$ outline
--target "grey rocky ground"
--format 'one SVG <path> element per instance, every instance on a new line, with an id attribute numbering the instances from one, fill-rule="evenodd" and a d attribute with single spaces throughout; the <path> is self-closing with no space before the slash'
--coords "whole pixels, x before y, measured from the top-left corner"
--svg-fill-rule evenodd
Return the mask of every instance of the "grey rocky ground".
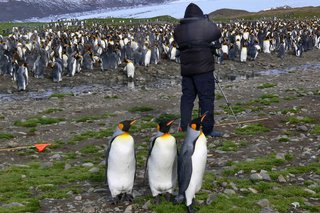
<path id="1" fill-rule="evenodd" d="M 56 85 L 48 79 L 31 79 L 27 92 L 20 93 L 16 92 L 14 84 L 2 76 L 0 88 L 1 93 L 0 132 L 9 132 L 16 137 L 9 140 L 0 140 L 0 147 L 4 148 L 31 145 L 37 142 L 43 142 L 68 141 L 74 135 L 90 130 L 94 131 L 108 127 L 114 128 L 118 121 L 128 118 L 151 116 L 155 117 L 164 113 L 179 114 L 179 100 L 181 93 L 179 70 L 179 65 L 173 62 L 162 61 L 160 65 L 152 65 L 148 68 L 138 67 L 136 75 L 135 86 L 127 82 L 123 72 L 102 73 L 98 71 L 81 73 L 73 78 L 65 77 L 60 85 Z M 225 112 L 226 103 L 218 88 L 215 108 L 217 129 L 225 133 L 225 137 L 217 139 L 209 138 L 208 143 L 209 150 L 207 170 L 219 176 L 223 170 L 228 169 L 228 162 L 253 160 L 258 157 L 275 153 L 280 160 L 288 153 L 295 157 L 289 164 L 303 166 L 319 160 L 320 148 L 320 135 L 311 134 L 312 129 L 320 123 L 319 111 L 320 107 L 320 50 L 314 50 L 305 53 L 302 59 L 289 55 L 283 61 L 272 55 L 261 54 L 257 61 L 244 63 L 225 61 L 223 65 L 217 64 L 216 69 L 216 75 L 222 79 L 219 83 L 233 107 L 240 103 L 246 103 L 255 100 L 264 95 L 273 94 L 277 95 L 278 101 L 269 105 L 255 104 L 255 108 L 249 107 L 237 114 L 238 120 L 243 121 L 263 119 L 254 123 L 261 123 L 272 131 L 252 136 L 248 135 L 240 135 L 235 133 L 236 125 L 224 125 L 234 121 L 233 116 Z M 142 203 L 127 203 L 116 206 L 111 205 L 109 192 L 103 183 L 94 183 L 86 181 L 81 182 L 83 193 L 72 195 L 66 199 L 46 199 L 41 201 L 41 212 L 138 212 L 148 212 L 149 201 Z M 19 151 L 0 151 L 0 169 L 16 164 L 26 164 L 36 158 L 46 163 L 63 159 L 64 152 L 77 151 L 89 144 L 93 144 L 101 148 L 99 152 L 103 154 L 108 138 L 97 139 L 91 138 L 72 145 L 67 145 L 63 148 L 53 149 L 43 153 L 32 153 L 28 155 L 19 155 Z M 30 132 L 28 128 L 15 126 L 13 122 L 37 115 L 50 108 L 64 109 L 49 115 L 56 117 L 63 117 L 65 121 L 52 125 L 45 125 L 37 127 L 36 131 Z M 134 188 L 134 196 L 138 198 L 144 195 L 150 195 L 149 189 L 143 182 L 143 166 L 139 164 L 136 184 Z M 289 178 L 279 177 L 279 181 L 290 181 L 300 184 L 307 180 L 319 185 L 320 175 L 310 173 Z M 218 149 L 225 140 L 242 141 L 247 141 L 247 145 L 232 152 Z M 154 129 L 147 129 L 135 134 L 138 149 L 144 149 L 148 142 L 144 139 L 154 134 Z M 109 113 L 114 115 L 97 121 L 79 123 L 74 121 L 84 116 L 105 114 Z M 236 186 L 230 187 L 224 184 L 212 190 L 218 193 L 234 193 L 239 190 Z M 73 92 L 75 96 L 67 96 L 63 98 L 47 97 L 56 91 Z M 268 179 L 268 173 L 253 170 L 250 179 Z M 294 123 L 287 121 L 291 117 L 295 117 L 299 120 L 308 117 L 315 119 L 314 123 L 306 123 L 300 122 Z M 129 108 L 147 106 L 154 110 L 148 112 L 130 112 Z M 268 70 L 274 72 L 289 71 L 285 74 L 273 75 L 261 75 L 260 71 Z M 74 161 L 74 165 L 84 164 L 80 154 Z M 268 207 L 268 200 L 261 200 L 261 208 Z M 310 205 L 320 205 L 320 200 L 309 200 Z M 92 165 L 84 165 L 94 173 L 96 167 Z M 287 138 L 288 143 L 279 143 L 279 138 Z M 276 85 L 268 88 L 261 87 L 266 83 Z M 178 121 L 172 131 L 177 131 Z M 289 138 L 287 132 L 291 133 Z"/>

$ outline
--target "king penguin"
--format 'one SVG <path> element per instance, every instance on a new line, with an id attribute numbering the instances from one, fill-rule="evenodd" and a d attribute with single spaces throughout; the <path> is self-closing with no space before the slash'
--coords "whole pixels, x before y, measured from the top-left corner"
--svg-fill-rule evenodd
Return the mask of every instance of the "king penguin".
<path id="1" fill-rule="evenodd" d="M 189 213 L 195 212 L 192 205 L 196 193 L 201 189 L 202 185 L 202 181 L 205 170 L 207 157 L 207 140 L 201 129 L 203 120 L 207 114 L 202 115 L 202 116 L 192 120 L 188 127 L 186 136 L 182 145 L 178 158 L 178 176 L 179 192 L 178 196 L 174 200 L 175 203 L 181 203 L 185 201 Z"/>
<path id="2" fill-rule="evenodd" d="M 126 64 L 123 70 L 127 73 L 127 77 L 132 80 L 134 79 L 135 67 L 132 61 L 128 59 L 125 59 L 125 62 Z"/>
<path id="3" fill-rule="evenodd" d="M 119 123 L 113 135 L 108 147 L 106 154 L 106 175 L 107 181 L 114 203 L 116 204 L 121 201 L 133 201 L 132 191 L 134 183 L 136 166 L 136 162 L 134 146 L 134 140 L 132 136 L 128 132 L 130 128 L 137 120 L 126 120 Z"/>
<path id="4" fill-rule="evenodd" d="M 148 172 L 148 176 L 149 184 L 152 194 L 155 199 L 155 203 L 160 204 L 160 196 L 165 193 L 168 199 L 170 198 L 176 186 L 177 178 L 177 149 L 176 140 L 169 132 L 171 126 L 175 120 L 167 121 L 163 120 L 158 123 L 157 128 L 157 133 L 155 137 L 151 141 L 150 145 L 149 152 L 146 164 L 146 168 Z"/>

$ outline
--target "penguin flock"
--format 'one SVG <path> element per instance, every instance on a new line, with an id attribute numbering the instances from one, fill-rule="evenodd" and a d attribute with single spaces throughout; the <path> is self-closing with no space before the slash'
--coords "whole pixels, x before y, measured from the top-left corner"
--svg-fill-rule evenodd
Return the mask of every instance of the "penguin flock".
<path id="1" fill-rule="evenodd" d="M 315 19 L 305 20 L 284 20 L 280 19 L 251 21 L 236 21 L 229 23 L 219 23 L 218 26 L 221 29 L 222 35 L 219 41 L 213 42 L 217 52 L 217 62 L 221 63 L 225 60 L 237 60 L 241 62 L 246 62 L 247 60 L 254 61 L 260 53 L 269 54 L 275 54 L 282 59 L 288 54 L 301 57 L 303 53 L 312 49 L 320 49 L 320 18 Z"/>
<path id="2" fill-rule="evenodd" d="M 134 79 L 135 66 L 143 66 L 147 67 L 152 64 L 157 64 L 163 59 L 176 60 L 176 55 L 177 49 L 174 45 L 172 33 L 173 29 L 173 25 L 168 23 L 159 24 L 155 23 L 120 25 L 110 25 L 94 23 L 85 25 L 83 21 L 80 24 L 75 21 L 68 24 L 50 24 L 42 29 L 32 30 L 14 27 L 8 36 L 0 36 L 0 75 L 10 76 L 12 80 L 23 87 L 18 86 L 18 90 L 25 90 L 29 82 L 30 78 L 27 77 L 29 72 L 30 77 L 41 79 L 50 77 L 54 83 L 61 82 L 64 76 L 72 77 L 81 72 L 92 72 L 98 70 L 105 72 L 110 71 L 124 71 L 128 78 Z M 23 69 L 26 74 L 19 74 L 19 68 Z"/>
<path id="3" fill-rule="evenodd" d="M 148 177 L 149 186 L 155 203 L 157 204 L 161 203 L 161 196 L 165 196 L 167 201 L 171 201 L 176 204 L 185 203 L 189 213 L 195 212 L 193 206 L 195 195 L 201 188 L 207 160 L 207 139 L 201 130 L 202 126 L 202 122 L 206 115 L 193 119 L 188 127 L 184 140 L 178 153 L 176 138 L 169 133 L 171 127 L 175 120 L 162 120 L 157 125 L 157 133 L 151 140 L 145 168 L 145 178 Z M 119 123 L 108 145 L 106 153 L 106 181 L 112 196 L 114 205 L 126 201 L 132 201 L 133 197 L 132 193 L 135 179 L 136 165 L 134 146 L 134 139 L 129 133 L 129 129 L 138 119 L 126 120 Z M 179 187 L 178 193 L 174 199 L 177 182 Z"/>
<path id="4" fill-rule="evenodd" d="M 84 21 L 74 21 L 65 23 L 51 23 L 36 30 L 14 27 L 8 36 L 0 36 L 0 75 L 10 76 L 13 81 L 17 83 L 18 90 L 26 90 L 30 77 L 42 79 L 49 76 L 56 83 L 61 82 L 64 76 L 72 77 L 81 72 L 92 72 L 97 70 L 106 71 L 123 71 L 129 79 L 134 79 L 135 67 L 140 66 L 147 67 L 151 64 L 157 64 L 164 59 L 180 63 L 179 48 L 173 38 L 174 23 L 155 23 L 123 24 L 111 25 L 95 23 L 88 24 Z M 222 33 L 222 37 L 213 44 L 216 51 L 217 63 L 221 63 L 225 60 L 231 60 L 238 61 L 243 63 L 256 60 L 259 54 L 275 54 L 282 59 L 289 54 L 301 57 L 303 53 L 312 49 L 320 49 L 320 19 L 300 20 L 287 20 L 275 19 L 273 20 L 243 21 L 236 21 L 228 23 L 217 23 Z M 6 81 L 10 78 L 2 78 Z"/>

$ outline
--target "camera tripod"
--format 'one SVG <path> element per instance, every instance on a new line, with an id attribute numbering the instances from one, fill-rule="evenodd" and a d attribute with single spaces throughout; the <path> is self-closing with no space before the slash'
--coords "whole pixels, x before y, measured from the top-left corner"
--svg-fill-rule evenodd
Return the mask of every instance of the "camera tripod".
<path id="1" fill-rule="evenodd" d="M 215 74 L 214 73 L 214 78 L 215 82 L 218 86 L 221 93 L 224 98 L 224 100 L 225 100 L 228 107 L 232 114 L 235 119 L 236 123 L 240 128 L 241 126 L 237 118 L 237 117 L 234 112 L 229 101 L 228 100 L 224 92 L 225 91 L 223 91 L 218 79 L 217 78 Z M 201 109 L 199 104 L 199 109 L 198 114 L 200 115 L 198 115 L 200 118 L 201 114 Z"/>

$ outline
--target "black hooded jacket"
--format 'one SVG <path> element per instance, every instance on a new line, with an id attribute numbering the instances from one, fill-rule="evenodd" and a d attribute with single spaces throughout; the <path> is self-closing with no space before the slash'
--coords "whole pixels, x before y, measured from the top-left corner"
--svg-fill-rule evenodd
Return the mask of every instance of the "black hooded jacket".
<path id="1" fill-rule="evenodd" d="M 174 31 L 174 38 L 178 45 L 180 51 L 181 73 L 182 76 L 189 76 L 214 71 L 214 58 L 210 46 L 211 42 L 218 40 L 221 36 L 221 33 L 219 29 L 216 24 L 208 20 L 208 18 L 204 16 L 203 12 L 196 4 L 190 3 L 186 9 L 184 17 L 176 27 Z"/>

